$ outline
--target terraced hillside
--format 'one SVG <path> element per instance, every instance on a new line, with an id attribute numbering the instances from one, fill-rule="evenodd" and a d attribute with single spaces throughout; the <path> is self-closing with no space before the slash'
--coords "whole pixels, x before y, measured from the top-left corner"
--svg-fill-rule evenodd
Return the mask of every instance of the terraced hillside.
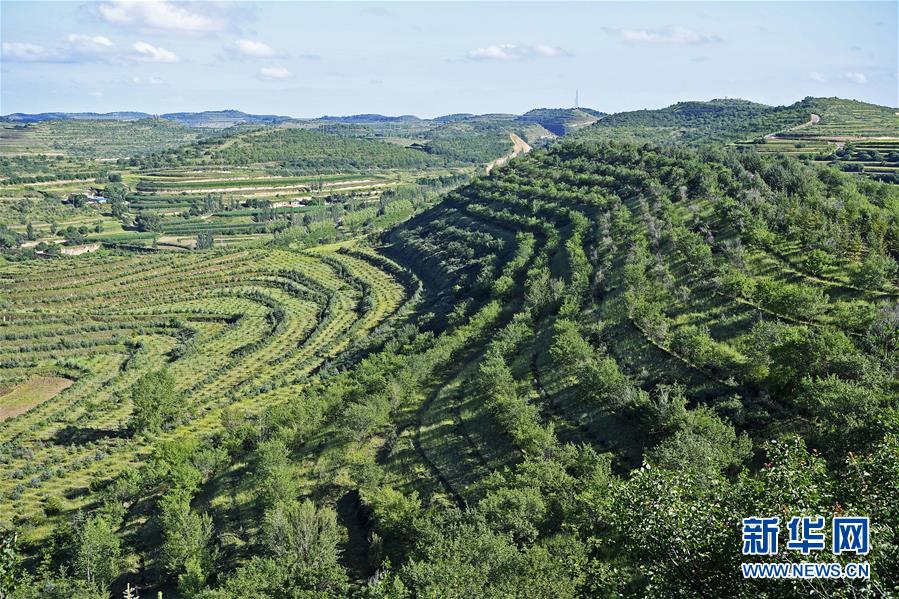
<path id="1" fill-rule="evenodd" d="M 601 119 L 591 126 L 581 129 L 576 136 L 581 139 L 602 140 L 608 141 L 619 140 L 640 143 L 648 142 L 665 144 L 684 143 L 700 143 L 745 140 L 790 128 L 808 121 L 809 111 L 801 102 L 786 107 L 775 107 L 739 99 L 718 99 L 705 102 L 681 102 L 662 109 L 632 111 L 613 114 Z"/>
<path id="2" fill-rule="evenodd" d="M 311 247 L 284 239 L 231 249 L 181 253 L 100 253 L 75 259 L 15 262 L 2 267 L 2 398 L 10 415 L 0 426 L 3 509 L 22 536 L 21 589 L 53 588 L 63 597 L 135 588 L 142 594 L 219 599 L 238 597 L 808 597 L 821 583 L 748 580 L 740 575 L 741 519 L 751 515 L 868 515 L 872 520 L 871 579 L 826 581 L 828 597 L 889 596 L 899 573 L 899 470 L 899 188 L 787 156 L 723 148 L 689 149 L 568 141 L 518 157 L 444 196 L 441 201 L 371 238 L 374 248 L 352 243 Z M 857 556 L 784 550 L 771 560 L 856 562 Z M 165 177 L 147 177 L 159 194 Z"/>
<path id="3" fill-rule="evenodd" d="M 334 241 L 400 222 L 444 191 L 463 182 L 474 167 L 464 163 L 448 168 L 427 153 L 376 140 L 347 137 L 309 130 L 248 126 L 237 127 L 173 149 L 120 159 L 114 162 L 39 155 L 0 158 L 0 231 L 5 234 L 1 245 L 39 252 L 71 251 L 57 245 L 80 246 L 87 242 L 119 247 L 148 246 L 179 250 L 279 237 L 300 237 L 317 242 Z"/>
<path id="4" fill-rule="evenodd" d="M 188 143 L 201 137 L 197 131 L 174 121 L 147 118 L 139 120 L 54 120 L 23 124 L 8 122 L 0 122 L 0 155 L 39 154 L 58 155 L 79 158 L 117 159 L 143 153 L 159 151 Z"/>
<path id="5" fill-rule="evenodd" d="M 442 317 L 462 338 L 415 410 L 398 418 L 398 437 L 382 462 L 385 483 L 359 482 L 392 565 L 403 564 L 389 580 L 423 596 L 451 593 L 508 597 L 526 588 L 540 596 L 807 596 L 811 587 L 747 583 L 739 576 L 739 522 L 743 514 L 776 509 L 783 519 L 799 512 L 873 514 L 883 550 L 870 558 L 876 572 L 871 592 L 896 585 L 896 488 L 889 482 L 899 460 L 895 430 L 899 397 L 897 327 L 899 232 L 896 189 L 781 158 L 571 143 L 518 160 L 456 193 L 388 237 L 390 255 L 429 274 L 454 312 Z M 832 596 L 855 596 L 861 585 L 830 585 Z M 396 520 L 398 489 L 414 517 Z M 853 206 L 833 204 L 833 198 L 850 198 Z"/>
<path id="6" fill-rule="evenodd" d="M 881 106 L 858 101 L 836 98 L 812 98 L 805 101 L 809 109 L 820 116 L 820 120 L 811 126 L 792 132 L 792 134 L 802 137 L 862 138 L 881 137 L 899 138 L 899 115 L 894 107 Z"/>
<path id="7" fill-rule="evenodd" d="M 813 98 L 809 97 L 788 106 L 772 106 L 736 99 L 713 100 L 708 102 L 681 102 L 662 109 L 625 112 L 610 115 L 577 133 L 580 139 L 617 140 L 671 144 L 676 143 L 740 142 L 775 143 L 788 139 L 831 141 L 848 138 L 899 137 L 899 119 L 894 108 L 835 98 Z M 763 146 L 762 151 L 771 149 Z"/>
<path id="8" fill-rule="evenodd" d="M 1 324 L 0 385 L 14 396 L 51 376 L 70 382 L 47 396 L 34 395 L 12 413 L 5 413 L 0 429 L 2 440 L 0 510 L 7 520 L 26 521 L 50 505 L 69 511 L 93 502 L 91 489 L 144 461 L 161 443 L 191 435 L 205 435 L 221 429 L 223 410 L 239 408 L 253 414 L 290 398 L 308 376 L 355 346 L 398 310 L 409 292 L 395 275 L 361 258 L 329 250 L 306 254 L 285 250 L 242 250 L 198 255 L 171 254 L 135 256 L 108 254 L 79 260 L 76 266 L 65 262 L 25 263 L 2 269 L 4 314 Z M 160 434 L 142 435 L 128 429 L 133 407 L 127 390 L 138 378 L 163 369 L 174 378 L 176 391 L 182 398 L 177 417 Z M 3 395 L 4 409 L 12 397 Z"/>

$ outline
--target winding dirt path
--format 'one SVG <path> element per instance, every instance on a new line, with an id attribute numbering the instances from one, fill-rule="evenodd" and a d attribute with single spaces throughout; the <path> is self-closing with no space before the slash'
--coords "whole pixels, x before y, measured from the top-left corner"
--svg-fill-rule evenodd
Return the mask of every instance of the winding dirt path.
<path id="1" fill-rule="evenodd" d="M 521 138 L 514 133 L 510 133 L 509 136 L 513 143 L 513 148 L 512 152 L 487 164 L 486 169 L 486 173 L 490 173 L 495 166 L 501 166 L 505 164 L 513 158 L 527 153 L 532 150 L 531 146 Z"/>
<path id="2" fill-rule="evenodd" d="M 804 129 L 819 123 L 821 119 L 819 115 L 812 113 L 809 121 L 790 128 L 785 131 L 772 133 L 765 135 L 765 139 L 775 139 L 784 134 Z"/>

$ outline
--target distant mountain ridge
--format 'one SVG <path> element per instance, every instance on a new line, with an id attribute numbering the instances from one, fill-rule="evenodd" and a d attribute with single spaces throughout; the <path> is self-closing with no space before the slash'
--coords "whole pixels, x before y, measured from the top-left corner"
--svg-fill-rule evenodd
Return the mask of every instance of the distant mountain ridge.
<path id="1" fill-rule="evenodd" d="M 198 128 L 225 128 L 240 124 L 276 124 L 288 122 L 306 123 L 319 121 L 348 124 L 399 123 L 445 124 L 463 122 L 503 121 L 539 124 L 558 136 L 593 122 L 604 113 L 589 109 L 542 109 L 534 109 L 523 115 L 507 113 L 475 114 L 459 113 L 423 119 L 414 115 L 403 115 L 393 116 L 371 113 L 337 116 L 328 115 L 312 118 L 301 118 L 270 114 L 262 115 L 233 110 L 165 113 L 158 115 L 134 111 L 122 111 L 106 113 L 81 112 L 14 113 L 0 117 L 0 121 L 21 124 L 36 123 L 51 120 L 105 120 L 134 121 L 146 119 L 163 119 Z"/>
<path id="2" fill-rule="evenodd" d="M 307 119 L 310 120 L 320 120 L 333 121 L 347 123 L 393 122 L 414 122 L 424 120 L 414 115 L 389 116 L 378 114 L 356 114 L 358 115 L 338 116 L 330 116 L 326 115 L 315 119 Z M 307 120 L 305 119 L 296 119 L 299 120 Z"/>
<path id="3" fill-rule="evenodd" d="M 51 120 L 109 120 L 132 121 L 159 118 L 173 121 L 193 127 L 219 127 L 224 128 L 243 123 L 264 123 L 273 124 L 293 120 L 293 117 L 274 115 L 257 115 L 235 110 L 223 110 L 219 111 L 185 112 L 168 113 L 157 115 L 142 112 L 124 111 L 105 113 L 82 112 L 78 113 L 52 112 L 31 114 L 21 113 L 14 113 L 0 117 L 2 121 L 27 124 Z"/>
<path id="4" fill-rule="evenodd" d="M 488 126 L 539 127 L 547 137 L 573 135 L 583 139 L 610 139 L 643 143 L 688 143 L 706 141 L 734 141 L 758 138 L 775 133 L 790 132 L 791 136 L 827 135 L 837 137 L 855 133 L 867 136 L 899 136 L 899 122 L 895 109 L 853 100 L 808 97 L 787 106 L 772 106 L 747 100 L 725 98 L 706 101 L 683 101 L 664 108 L 631 111 L 608 114 L 589 108 L 537 108 L 520 115 L 505 113 L 482 114 L 456 113 L 427 119 L 408 114 L 394 116 L 371 113 L 337 116 L 327 115 L 315 118 L 301 118 L 270 114 L 251 114 L 236 110 L 167 113 L 159 115 L 130 111 L 104 113 L 84 112 L 75 113 L 53 112 L 34 114 L 16 113 L 0 117 L 0 121 L 22 125 L 51 120 L 102 120 L 132 121 L 161 118 L 194 128 L 223 129 L 239 124 L 274 125 L 293 122 L 303 126 L 352 125 L 393 131 L 395 127 L 411 127 L 415 132 L 446 127 L 449 133 L 464 125 L 481 129 Z M 795 129 L 810 120 L 812 114 L 820 116 L 820 122 L 805 129 Z"/>

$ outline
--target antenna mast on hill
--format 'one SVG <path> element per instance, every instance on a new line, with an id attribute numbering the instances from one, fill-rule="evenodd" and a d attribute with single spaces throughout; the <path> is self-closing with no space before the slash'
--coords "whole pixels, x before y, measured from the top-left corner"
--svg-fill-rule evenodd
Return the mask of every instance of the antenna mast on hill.
<path id="1" fill-rule="evenodd" d="M 580 90 L 576 89 L 575 100 L 575 109 L 579 108 L 579 91 Z"/>

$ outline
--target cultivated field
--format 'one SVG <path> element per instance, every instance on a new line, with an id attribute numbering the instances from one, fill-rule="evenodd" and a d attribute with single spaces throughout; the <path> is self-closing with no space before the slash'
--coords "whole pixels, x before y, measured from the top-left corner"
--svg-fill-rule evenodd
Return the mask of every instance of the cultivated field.
<path id="1" fill-rule="evenodd" d="M 209 435 L 219 429 L 224 408 L 254 413 L 295 396 L 306 378 L 371 334 L 397 311 L 408 295 L 400 281 L 359 256 L 327 249 L 315 252 L 240 250 L 203 254 L 106 255 L 81 259 L 75 268 L 65 262 L 31 262 L 2 268 L 4 317 L 0 325 L 0 386 L 11 389 L 0 396 L 2 448 L 0 511 L 24 522 L 52 503 L 70 511 L 91 502 L 90 487 L 142 462 L 158 443 L 187 434 Z M 185 400 L 183 421 L 160 437 L 143 438 L 130 435 L 126 426 L 131 409 L 126 389 L 143 374 L 165 367 L 174 375 Z"/>

